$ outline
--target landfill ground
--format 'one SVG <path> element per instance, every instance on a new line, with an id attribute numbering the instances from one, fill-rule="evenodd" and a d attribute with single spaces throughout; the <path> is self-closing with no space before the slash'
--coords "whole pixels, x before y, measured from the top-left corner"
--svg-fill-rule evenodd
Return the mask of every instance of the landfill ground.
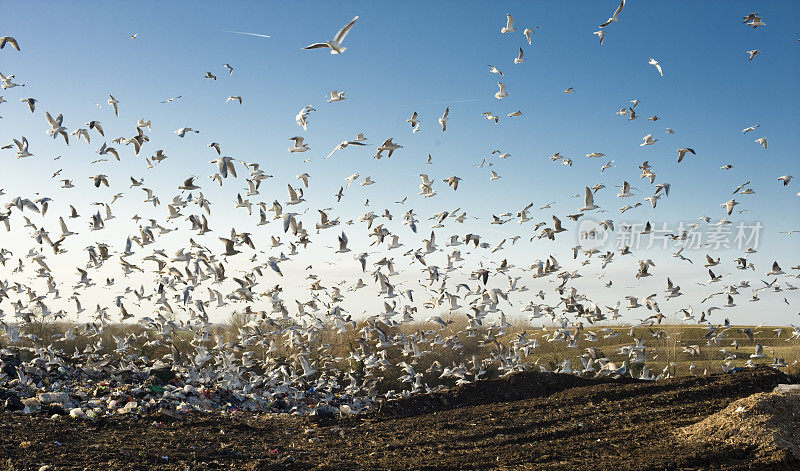
<path id="1" fill-rule="evenodd" d="M 774 369 L 761 367 L 737 373 L 682 377 L 653 382 L 636 381 L 628 378 L 593 380 L 573 376 L 544 373 L 523 373 L 467 385 L 431 395 L 417 396 L 388 403 L 372 413 L 346 418 L 295 417 L 286 415 L 200 415 L 154 414 L 143 417 L 102 417 L 93 421 L 15 413 L 0 413 L 0 469 L 119 469 L 445 469 L 670 469 L 800 469 L 800 458 L 771 444 L 745 446 L 680 437 L 679 429 L 716 414 L 737 399 L 772 390 L 777 384 L 795 381 Z"/>

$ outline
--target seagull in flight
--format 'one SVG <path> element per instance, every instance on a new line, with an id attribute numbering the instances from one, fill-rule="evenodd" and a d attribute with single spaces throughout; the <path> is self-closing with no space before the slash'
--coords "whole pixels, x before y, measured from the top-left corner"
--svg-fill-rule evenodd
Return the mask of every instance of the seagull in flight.
<path id="1" fill-rule="evenodd" d="M 514 59 L 514 63 L 516 64 L 520 64 L 524 62 L 525 61 L 524 56 L 524 52 L 522 48 L 520 46 L 518 56 Z"/>
<path id="2" fill-rule="evenodd" d="M 644 137 L 643 138 L 643 142 L 639 145 L 642 146 L 646 146 L 653 145 L 659 139 L 654 138 L 652 134 L 649 134 Z"/>
<path id="3" fill-rule="evenodd" d="M 308 105 L 301 110 L 295 117 L 297 125 L 303 127 L 303 130 L 307 130 L 308 118 L 311 112 L 317 110 L 310 105 Z"/>
<path id="4" fill-rule="evenodd" d="M 539 29 L 542 27 L 536 26 L 535 26 L 531 28 L 526 28 L 523 32 L 526 38 L 529 45 L 533 44 L 532 43 L 532 36 L 533 36 L 535 32 L 534 31 L 535 29 Z"/>
<path id="5" fill-rule="evenodd" d="M 618 22 L 619 20 L 619 16 L 621 13 L 625 5 L 626 1 L 627 0 L 622 0 L 621 2 L 610 18 L 605 22 L 598 27 L 603 28 L 609 25 L 614 22 Z"/>
<path id="6" fill-rule="evenodd" d="M 584 207 L 578 209 L 578 211 L 587 211 L 599 208 L 599 206 L 595 205 L 594 202 L 592 190 L 587 186 L 585 189 L 585 194 Z"/>
<path id="7" fill-rule="evenodd" d="M 330 48 L 330 54 L 342 54 L 347 48 L 341 45 L 348 33 L 360 16 L 355 16 L 350 22 L 339 30 L 333 40 L 320 43 L 314 43 L 304 48 L 305 49 Z"/>
<path id="8" fill-rule="evenodd" d="M 696 155 L 695 151 L 693 149 L 689 148 L 681 148 L 677 150 L 678 156 L 678 163 L 680 163 L 683 159 L 687 153 L 691 153 L 692 155 Z"/>
<path id="9" fill-rule="evenodd" d="M 511 94 L 506 91 L 506 85 L 500 82 L 498 82 L 499 91 L 495 93 L 494 97 L 500 100 L 506 97 L 511 96 L 509 95 Z"/>
<path id="10" fill-rule="evenodd" d="M 338 150 L 344 149 L 350 145 L 365 146 L 366 144 L 356 141 L 343 141 L 335 147 L 334 148 L 324 159 L 327 159 L 333 156 L 334 153 Z M 296 139 L 298 138 L 294 138 L 292 139 Z M 302 138 L 301 141 L 302 143 Z"/>
<path id="11" fill-rule="evenodd" d="M 603 44 L 606 33 L 606 32 L 607 31 L 601 30 L 593 33 L 593 34 L 598 36 L 600 40 L 600 45 L 602 46 Z"/>
<path id="12" fill-rule="evenodd" d="M 745 134 L 754 130 L 759 127 L 760 127 L 760 124 L 756 124 L 751 126 L 750 126 L 742 130 L 742 133 Z"/>
<path id="13" fill-rule="evenodd" d="M 109 94 L 109 98 L 110 97 L 107 101 L 109 105 L 113 106 L 115 113 L 117 117 L 119 116 L 118 111 L 118 105 L 119 101 L 114 98 L 113 95 Z"/>
<path id="14" fill-rule="evenodd" d="M 20 49 L 19 45 L 17 41 L 14 37 L 8 36 L 2 36 L 4 37 L 0 37 L 0 49 L 3 49 L 7 43 L 9 45 L 18 51 L 20 51 Z"/>
<path id="15" fill-rule="evenodd" d="M 183 127 L 173 132 L 179 135 L 178 136 L 182 138 L 185 137 L 186 133 L 191 132 L 195 133 L 199 133 L 200 132 L 192 129 L 193 128 L 188 127 Z"/>
<path id="16" fill-rule="evenodd" d="M 338 90 L 334 90 L 330 92 L 330 97 L 326 101 L 329 103 L 337 102 L 346 100 L 345 96 L 344 98 L 345 93 L 344 91 L 340 92 Z"/>
<path id="17" fill-rule="evenodd" d="M 503 76 L 503 73 L 493 65 L 488 65 L 489 68 L 491 73 L 500 74 L 498 75 Z"/>
<path id="18" fill-rule="evenodd" d="M 406 122 L 410 123 L 412 129 L 412 133 L 418 132 L 419 131 L 420 121 L 418 118 L 418 113 L 415 111 L 410 118 L 406 119 Z"/>
<path id="19" fill-rule="evenodd" d="M 517 30 L 514 26 L 514 20 L 511 14 L 507 12 L 507 21 L 505 26 L 501 28 L 501 33 L 504 34 L 517 31 Z"/>
<path id="20" fill-rule="evenodd" d="M 449 107 L 447 107 L 443 115 L 438 120 L 439 123 L 442 127 L 442 131 L 445 132 L 448 119 L 449 111 Z"/>
<path id="21" fill-rule="evenodd" d="M 311 149 L 303 142 L 305 137 L 301 137 L 293 137 L 289 139 L 294 141 L 294 146 L 287 149 L 291 153 L 300 152 L 304 152 Z M 337 150 L 339 148 L 337 145 Z M 336 149 L 334 149 L 334 153 L 335 151 Z"/>
<path id="22" fill-rule="evenodd" d="M 663 72 L 661 66 L 654 58 L 650 58 L 649 60 L 649 64 L 654 66 L 658 71 L 661 76 L 663 77 Z"/>
<path id="23" fill-rule="evenodd" d="M 35 100 L 37 99 L 30 97 L 32 98 L 24 98 L 20 99 L 20 102 L 26 103 L 28 106 L 32 114 L 35 110 L 35 105 L 38 100 Z"/>

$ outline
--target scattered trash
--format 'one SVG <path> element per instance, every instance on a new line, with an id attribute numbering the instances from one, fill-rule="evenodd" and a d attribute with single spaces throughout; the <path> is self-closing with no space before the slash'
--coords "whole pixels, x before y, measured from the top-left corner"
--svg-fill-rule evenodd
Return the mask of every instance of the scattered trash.
<path id="1" fill-rule="evenodd" d="M 29 348 L 14 346 L 0 348 L 2 361 L 0 377 L 0 408 L 8 412 L 21 411 L 26 414 L 45 413 L 53 419 L 63 415 L 76 419 L 93 420 L 101 416 L 156 413 L 174 420 L 183 420 L 187 414 L 213 412 L 231 415 L 249 412 L 275 414 L 311 415 L 314 420 L 330 420 L 342 415 L 352 415 L 373 409 L 374 398 L 358 396 L 346 389 L 335 394 L 328 386 L 305 383 L 305 379 L 295 378 L 297 383 L 290 383 L 279 377 L 258 379 L 258 387 L 243 387 L 251 378 L 233 377 L 228 373 L 203 372 L 200 376 L 195 368 L 138 358 L 138 362 L 120 358 L 71 356 L 44 350 L 34 350 L 33 359 Z"/>

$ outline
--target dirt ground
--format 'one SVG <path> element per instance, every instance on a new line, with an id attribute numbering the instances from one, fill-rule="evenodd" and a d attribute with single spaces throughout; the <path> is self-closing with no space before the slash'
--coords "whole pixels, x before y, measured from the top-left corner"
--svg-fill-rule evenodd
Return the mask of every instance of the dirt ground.
<path id="1" fill-rule="evenodd" d="M 768 391 L 788 379 L 773 369 L 762 367 L 740 373 L 678 378 L 655 382 L 640 382 L 628 379 L 595 381 L 566 375 L 528 373 L 467 385 L 434 395 L 418 396 L 387 404 L 370 415 L 323 421 L 285 416 L 192 416 L 182 419 L 165 416 L 103 418 L 93 421 L 0 413 L 0 469 L 38 469 L 45 464 L 55 469 L 251 469 L 486 469 L 490 468 L 513 469 L 800 469 L 799 459 L 784 450 L 682 438 L 676 430 L 714 415 L 736 400 L 758 392 Z"/>

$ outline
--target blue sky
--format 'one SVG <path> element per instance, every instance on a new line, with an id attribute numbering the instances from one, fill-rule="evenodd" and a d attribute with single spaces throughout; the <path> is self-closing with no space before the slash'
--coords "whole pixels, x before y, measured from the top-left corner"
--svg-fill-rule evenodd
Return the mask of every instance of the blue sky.
<path id="1" fill-rule="evenodd" d="M 512 223 L 490 228 L 489 216 L 554 201 L 552 212 L 533 212 L 536 220 L 575 213 L 581 202 L 569 196 L 597 183 L 605 184 L 596 201 L 616 221 L 695 221 L 704 214 L 718 221 L 734 188 L 748 180 L 758 194 L 736 198 L 747 212 L 731 220 L 764 224 L 755 277 L 777 259 L 788 267 L 800 264 L 798 236 L 778 233 L 800 228 L 800 181 L 785 188 L 775 178 L 785 174 L 799 175 L 797 150 L 800 146 L 798 69 L 800 3 L 770 2 L 757 7 L 767 26 L 754 29 L 742 24 L 742 17 L 755 9 L 750 2 L 628 2 L 618 23 L 610 25 L 603 47 L 592 33 L 617 7 L 616 1 L 584 2 L 133 2 L 6 2 L 0 28 L 18 39 L 23 51 L 0 51 L 0 73 L 15 74 L 24 87 L 2 91 L 7 103 L 0 104 L 0 140 L 27 135 L 36 158 L 15 161 L 10 150 L 3 156 L 8 173 L 27 177 L 0 180 L 8 198 L 44 187 L 63 208 L 64 198 L 88 204 L 124 190 L 127 197 L 115 205 L 120 215 L 149 212 L 136 191 L 127 189 L 128 175 L 140 176 L 167 201 L 184 178 L 195 174 L 214 205 L 217 231 L 250 226 L 240 212 L 226 213 L 240 187 L 215 188 L 206 178 L 212 171 L 209 141 L 221 142 L 224 154 L 260 164 L 274 178 L 264 183 L 259 201 L 286 200 L 286 183 L 297 184 L 296 173 L 311 173 L 307 227 L 315 221 L 314 209 L 335 206 L 333 195 L 349 174 L 371 175 L 377 185 L 351 188 L 334 213 L 344 220 L 389 207 L 397 218 L 411 207 L 424 219 L 436 212 L 460 207 L 480 220 L 436 232 L 443 241 L 451 233 L 481 232 L 492 244 L 513 233 L 530 238 L 533 228 Z M 142 157 L 125 148 L 122 163 L 87 165 L 102 142 L 64 144 L 45 137 L 45 112 L 62 113 L 70 130 L 93 118 L 104 122 L 108 137 L 133 134 L 137 118 L 153 120 L 147 155 L 162 147 L 170 158 L 155 170 L 145 171 Z M 649 196 L 652 190 L 639 176 L 638 164 L 648 159 L 662 181 L 672 184 L 671 196 L 654 209 L 644 206 L 619 215 L 615 186 L 626 180 Z M 564 255 L 577 239 L 572 233 L 555 243 L 540 241 L 508 249 L 502 255 L 524 266 L 551 253 Z M 784 291 L 760 303 L 774 322 L 797 322 L 799 296 Z M 342 55 L 300 50 L 309 43 L 327 40 L 356 14 L 360 17 L 344 43 L 349 49 Z M 660 288 L 667 273 L 681 273 L 687 286 L 705 277 L 704 269 L 674 265 L 668 254 L 653 249 L 635 257 L 667 258 L 654 283 Z M 345 149 L 326 162 L 322 158 L 340 141 L 352 138 L 365 131 L 371 148 Z M 390 136 L 404 147 L 390 159 L 373 160 L 374 146 Z M 508 160 L 488 159 L 503 180 L 490 181 L 488 168 L 475 168 L 494 148 L 513 155 Z M 417 195 L 420 172 L 437 178 L 437 196 L 426 200 Z M 66 194 L 48 176 L 59 168 L 82 187 Z M 304 105 L 315 105 L 307 133 L 298 128 L 293 118 Z M 313 151 L 290 156 L 288 137 L 303 135 Z M 112 178 L 111 190 L 89 188 L 87 176 L 104 172 Z M 638 98 L 640 119 L 630 122 L 614 113 Z M 519 32 L 501 35 L 506 12 L 513 13 Z M 423 130 L 413 136 L 405 120 L 417 110 Z M 592 266 L 576 285 L 588 290 L 598 283 L 590 274 L 600 269 Z M 345 102 L 325 104 L 326 94 L 335 89 L 347 91 Z M 452 113 L 444 135 L 435 121 L 449 104 Z M 367 241 L 360 226 L 344 227 L 355 244 Z M 613 267 L 629 278 L 635 270 L 635 258 Z M 440 180 L 455 174 L 464 179 L 455 193 Z M 105 103 L 109 92 L 121 101 L 119 119 Z M 102 235 L 119 244 L 128 233 L 120 221 L 115 233 Z M 570 168 L 547 159 L 557 151 L 574 160 Z M 677 164 L 676 148 L 691 147 L 698 153 Z M 629 293 L 620 288 L 600 295 L 609 304 Z M 181 140 L 172 132 L 187 125 L 201 132 Z M 320 234 L 320 246 L 335 244 L 337 229 Z M 512 95 L 498 102 L 494 97 L 499 79 Z M 525 42 L 521 30 L 538 25 L 532 47 Z M 31 96 L 39 99 L 34 115 L 18 99 Z M 651 133 L 660 140 L 655 146 L 639 147 L 642 136 Z M 226 33 L 225 29 L 272 35 L 267 39 Z M 486 110 L 502 117 L 499 126 L 482 119 Z M 663 78 L 646 62 L 652 56 L 663 66 Z M 245 106 L 224 102 L 229 95 L 242 95 Z M 520 46 L 525 50 L 525 63 L 513 64 Z M 762 54 L 748 62 L 745 50 L 760 49 Z M 767 151 L 753 141 L 760 136 L 770 139 Z M 420 238 L 398 229 L 410 246 Z M 502 78 L 488 72 L 488 63 L 505 72 Z M 601 164 L 614 159 L 616 167 L 600 173 Z M 743 136 L 741 129 L 756 123 L 761 127 Z M 738 251 L 720 251 L 719 256 L 732 260 Z M 586 159 L 591 151 L 607 154 L 603 159 Z M 216 82 L 201 78 L 207 70 L 218 76 Z M 159 102 L 179 94 L 183 98 L 167 105 Z M 402 208 L 392 202 L 406 196 L 410 201 Z M 235 72 L 229 76 L 222 63 L 233 64 Z M 750 312 L 740 307 L 739 320 L 746 320 Z M 429 224 L 423 224 L 419 235 L 429 235 Z M 523 117 L 504 117 L 519 108 Z M 794 303 L 789 307 L 781 303 L 784 294 Z M 724 173 L 719 166 L 729 163 L 735 167 Z M 435 164 L 423 165 L 429 153 Z M 695 253 L 695 266 L 705 253 Z M 55 163 L 46 157 L 64 155 Z M 575 94 L 560 93 L 571 86 Z"/>

